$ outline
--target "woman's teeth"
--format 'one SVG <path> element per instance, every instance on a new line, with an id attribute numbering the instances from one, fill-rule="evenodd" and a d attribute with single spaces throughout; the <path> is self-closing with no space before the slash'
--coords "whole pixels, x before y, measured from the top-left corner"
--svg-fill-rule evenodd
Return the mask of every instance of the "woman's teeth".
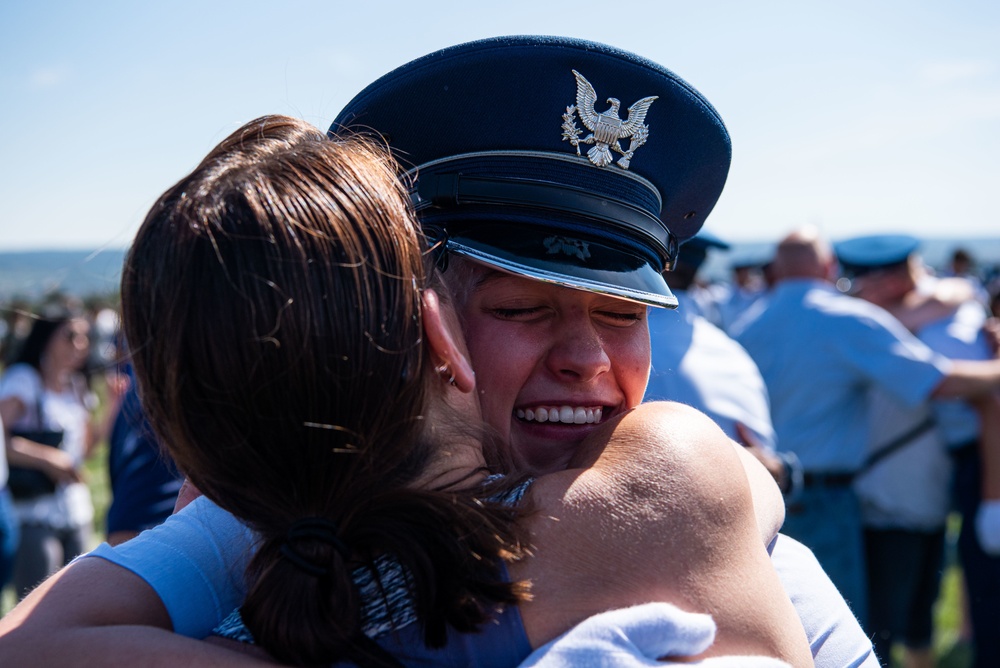
<path id="1" fill-rule="evenodd" d="M 601 422 L 603 411 L 602 407 L 592 408 L 562 406 L 560 407 L 539 407 L 532 409 L 518 409 L 514 412 L 518 418 L 526 421 L 543 423 L 548 422 L 557 422 L 569 424 L 589 424 Z"/>

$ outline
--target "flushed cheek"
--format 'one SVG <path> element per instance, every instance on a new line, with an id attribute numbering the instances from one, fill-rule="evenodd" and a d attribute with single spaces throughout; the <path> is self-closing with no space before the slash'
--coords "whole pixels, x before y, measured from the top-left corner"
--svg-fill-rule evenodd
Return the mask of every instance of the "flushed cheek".
<path id="1" fill-rule="evenodd" d="M 510 423 L 516 397 L 530 375 L 533 364 L 530 359 L 530 345 L 504 332 L 502 326 L 480 327 L 476 324 L 468 324 L 466 328 L 470 358 L 475 372 L 484 421 L 500 431 L 503 437 L 509 437 Z"/>
<path id="2" fill-rule="evenodd" d="M 611 350 L 609 356 L 612 360 L 614 372 L 625 398 L 628 408 L 636 407 L 641 402 L 644 395 L 650 369 L 650 347 L 648 329 L 644 327 L 642 332 L 637 332 L 634 337 Z"/>

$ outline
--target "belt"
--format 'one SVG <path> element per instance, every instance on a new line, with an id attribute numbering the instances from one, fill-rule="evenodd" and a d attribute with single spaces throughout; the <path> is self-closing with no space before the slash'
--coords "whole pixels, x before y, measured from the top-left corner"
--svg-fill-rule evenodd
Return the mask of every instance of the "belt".
<path id="1" fill-rule="evenodd" d="M 979 455 L 979 439 L 973 439 L 973 440 L 954 445 L 949 445 L 948 451 L 954 459 L 962 459 Z"/>
<path id="2" fill-rule="evenodd" d="M 850 486 L 853 482 L 855 477 L 855 473 L 844 472 L 826 473 L 804 472 L 803 477 L 803 483 L 806 488 L 813 487 L 845 487 Z"/>

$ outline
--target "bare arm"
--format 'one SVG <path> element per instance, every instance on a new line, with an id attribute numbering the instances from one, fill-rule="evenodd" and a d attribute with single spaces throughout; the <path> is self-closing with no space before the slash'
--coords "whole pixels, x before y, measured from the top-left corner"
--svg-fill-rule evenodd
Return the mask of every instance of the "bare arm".
<path id="1" fill-rule="evenodd" d="M 991 393 L 971 402 L 979 414 L 981 429 L 980 428 L 979 450 L 981 465 L 981 502 L 975 519 L 977 535 L 981 548 L 989 554 L 995 556 L 1000 554 L 1000 394 Z"/>
<path id="2" fill-rule="evenodd" d="M 781 505 L 780 493 L 770 476 L 703 414 L 678 404 L 645 404 L 602 432 L 575 464 L 583 467 L 540 478 L 531 490 L 538 511 L 529 521 L 536 555 L 512 567 L 513 576 L 532 580 L 534 599 L 521 607 L 531 645 L 537 647 L 585 618 L 603 611 L 651 601 L 667 601 L 687 611 L 711 613 L 718 626 L 717 640 L 707 655 L 747 654 L 778 657 L 798 666 L 812 666 L 808 644 L 797 616 L 770 563 L 760 529 L 774 519 L 766 513 L 760 523 L 754 507 L 766 508 L 769 496 Z M 771 489 L 755 504 L 746 472 L 748 465 L 757 483 Z"/>
<path id="3" fill-rule="evenodd" d="M 221 666 L 274 665 L 212 644 L 187 638 L 173 633 L 170 620 L 159 598 L 145 582 L 127 570 L 99 558 L 84 558 L 66 567 L 37 588 L 13 610 L 0 620 L 0 654 L 8 665 L 45 665 L 106 666 L 112 664 L 174 667 L 178 665 Z"/>
<path id="4" fill-rule="evenodd" d="M 989 392 L 971 403 L 979 414 L 981 427 L 979 449 L 982 465 L 982 499 L 989 501 L 995 501 L 1000 500 L 1000 394 Z"/>
<path id="5" fill-rule="evenodd" d="M 932 394 L 933 398 L 973 398 L 1000 389 L 1000 359 L 984 360 L 954 360 L 950 371 L 937 386 Z"/>

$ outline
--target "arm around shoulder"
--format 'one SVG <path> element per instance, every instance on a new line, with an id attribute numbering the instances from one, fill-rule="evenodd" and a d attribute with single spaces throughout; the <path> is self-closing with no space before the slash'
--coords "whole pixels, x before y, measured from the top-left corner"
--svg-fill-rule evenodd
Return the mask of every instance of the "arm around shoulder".
<path id="1" fill-rule="evenodd" d="M 153 590 L 142 579 L 125 569 L 99 558 L 87 557 L 77 560 L 44 582 L 0 621 L 0 654 L 8 665 L 52 665 L 103 666 L 120 663 L 150 666 L 239 666 L 257 663 L 255 659 L 222 648 L 174 634 L 166 610 Z"/>

